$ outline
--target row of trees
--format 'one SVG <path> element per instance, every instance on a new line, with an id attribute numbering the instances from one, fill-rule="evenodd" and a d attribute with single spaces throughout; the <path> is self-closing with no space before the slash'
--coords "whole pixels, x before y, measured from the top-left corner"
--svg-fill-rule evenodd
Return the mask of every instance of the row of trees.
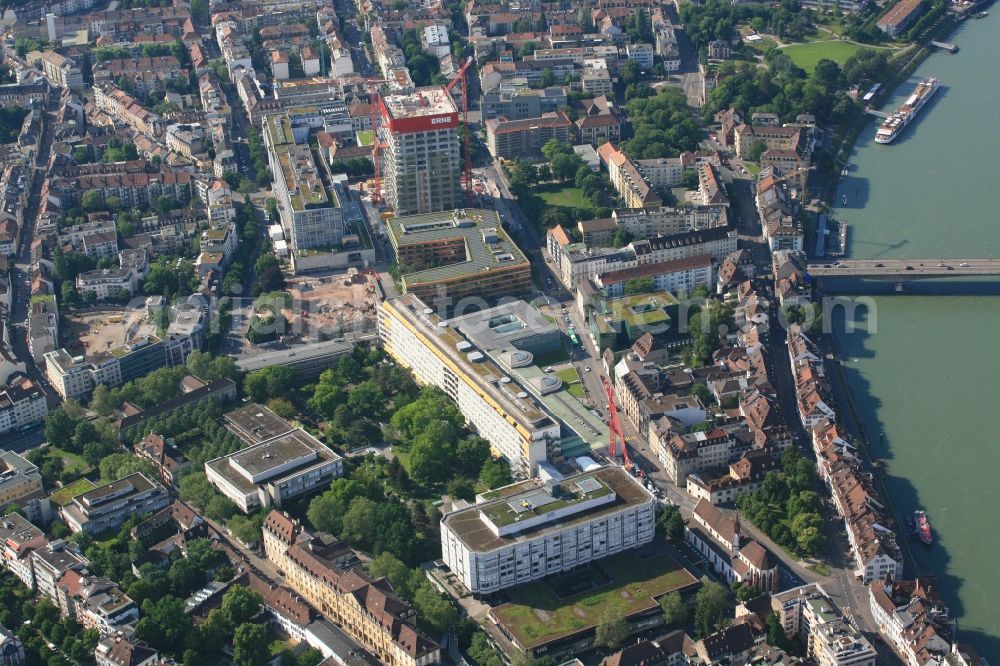
<path id="1" fill-rule="evenodd" d="M 768 473 L 760 490 L 738 497 L 737 504 L 739 511 L 777 543 L 797 554 L 814 557 L 821 556 L 825 543 L 825 536 L 822 529 L 822 501 L 816 490 L 816 477 L 813 464 L 799 454 L 795 448 L 790 448 L 781 457 L 781 470 Z"/>
<path id="2" fill-rule="evenodd" d="M 755 31 L 773 34 L 782 39 L 797 41 L 815 33 L 815 15 L 809 10 L 801 9 L 795 0 L 782 0 L 779 4 L 749 3 L 732 4 L 715 0 L 710 0 L 702 4 L 688 3 L 681 7 L 680 18 L 688 35 L 699 50 L 705 49 L 709 42 L 717 40 L 729 41 L 737 24 L 748 23 Z"/>

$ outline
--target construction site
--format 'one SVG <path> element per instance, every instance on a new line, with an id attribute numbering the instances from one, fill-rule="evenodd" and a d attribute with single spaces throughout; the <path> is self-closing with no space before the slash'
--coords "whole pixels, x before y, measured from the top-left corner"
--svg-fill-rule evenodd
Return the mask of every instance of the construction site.
<path id="1" fill-rule="evenodd" d="M 61 333 L 61 338 L 67 342 L 66 347 L 72 354 L 90 355 L 108 351 L 122 346 L 129 341 L 156 334 L 156 326 L 148 320 L 146 309 L 122 309 L 109 310 L 105 309 L 87 311 L 64 315 L 63 319 L 65 327 Z"/>
<path id="2" fill-rule="evenodd" d="M 283 310 L 290 334 L 290 341 L 311 341 L 365 334 L 375 330 L 376 320 L 377 294 L 373 277 L 369 273 L 350 268 L 345 272 L 328 275 L 290 278 L 286 290 L 291 296 L 292 306 Z"/>

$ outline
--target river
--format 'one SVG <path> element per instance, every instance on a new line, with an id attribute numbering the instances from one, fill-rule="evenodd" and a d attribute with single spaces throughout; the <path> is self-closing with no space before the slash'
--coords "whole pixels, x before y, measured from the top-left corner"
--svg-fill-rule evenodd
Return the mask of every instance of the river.
<path id="1" fill-rule="evenodd" d="M 909 294 L 875 295 L 876 331 L 850 334 L 837 330 L 848 382 L 877 456 L 887 460 L 891 498 L 902 516 L 918 505 L 927 509 L 937 541 L 928 549 L 915 542 L 913 550 L 924 572 L 938 574 L 945 599 L 959 623 L 961 641 L 971 643 L 987 660 L 1000 661 L 1000 614 L 992 604 L 1000 599 L 995 567 L 1000 561 L 1000 440 L 989 418 L 996 406 L 995 388 L 1000 377 L 1000 354 L 995 348 L 1000 321 L 1000 289 L 996 283 L 977 285 L 980 295 L 948 295 L 948 284 L 908 287 Z M 849 255 L 856 258 L 947 258 L 1000 256 L 1000 222 L 996 156 L 1000 153 L 1000 41 L 1000 9 L 994 8 L 989 18 L 968 20 L 947 39 L 961 48 L 956 55 L 940 52 L 928 58 L 882 109 L 888 112 L 906 98 L 923 76 L 939 77 L 943 87 L 892 146 L 874 144 L 874 124 L 863 132 L 850 161 L 850 171 L 836 194 L 836 218 L 849 224 Z"/>

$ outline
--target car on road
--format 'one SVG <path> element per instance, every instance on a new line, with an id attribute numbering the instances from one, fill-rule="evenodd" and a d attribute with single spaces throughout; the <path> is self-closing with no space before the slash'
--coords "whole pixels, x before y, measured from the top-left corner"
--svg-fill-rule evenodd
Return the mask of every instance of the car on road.
<path id="1" fill-rule="evenodd" d="M 905 270 L 909 270 L 910 271 L 914 270 L 914 269 L 911 265 L 907 265 L 906 267 L 905 265 Z"/>
<path id="2" fill-rule="evenodd" d="M 962 262 L 961 264 L 960 262 L 960 267 L 969 267 L 969 264 L 966 262 Z"/>
<path id="3" fill-rule="evenodd" d="M 878 268 L 884 267 L 884 264 L 882 263 L 877 263 L 876 262 L 875 267 L 880 267 Z"/>

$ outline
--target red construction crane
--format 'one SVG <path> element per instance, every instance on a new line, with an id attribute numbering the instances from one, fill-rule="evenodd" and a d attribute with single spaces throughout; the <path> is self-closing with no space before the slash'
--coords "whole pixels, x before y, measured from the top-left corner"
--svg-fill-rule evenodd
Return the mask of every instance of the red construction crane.
<path id="1" fill-rule="evenodd" d="M 383 79 L 369 79 L 367 82 L 369 86 L 370 95 L 369 99 L 370 103 L 371 129 L 373 136 L 372 156 L 374 171 L 373 175 L 374 187 L 371 193 L 372 204 L 377 207 L 382 204 L 382 194 L 380 164 L 380 151 L 381 147 L 378 129 L 381 115 L 379 101 L 379 86 L 387 81 Z"/>
<path id="2" fill-rule="evenodd" d="M 464 128 L 464 163 L 462 173 L 460 177 L 460 183 L 466 194 L 466 205 L 471 208 L 473 201 L 472 160 L 471 153 L 471 131 L 468 120 L 468 88 L 467 71 L 474 61 L 473 57 L 468 57 L 462 64 L 455 77 L 445 87 L 445 91 L 450 95 L 453 88 L 460 80 L 462 85 L 462 115 L 461 124 Z"/>
<path id="3" fill-rule="evenodd" d="M 629 457 L 626 441 L 621 429 L 615 398 L 614 390 L 610 382 L 607 377 L 601 375 L 601 380 L 608 402 L 608 408 L 609 416 L 608 420 L 609 430 L 609 456 L 613 462 L 617 462 L 618 453 L 617 449 L 619 439 L 621 447 L 621 454 L 625 467 L 629 472 L 633 472 L 633 465 Z"/>

